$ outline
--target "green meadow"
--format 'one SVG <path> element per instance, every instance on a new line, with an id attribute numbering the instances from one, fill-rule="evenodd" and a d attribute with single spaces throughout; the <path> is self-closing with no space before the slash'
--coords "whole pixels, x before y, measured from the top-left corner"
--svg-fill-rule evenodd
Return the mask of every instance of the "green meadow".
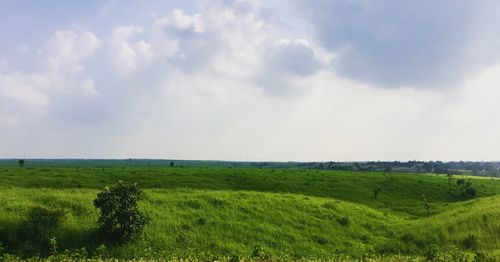
<path id="1" fill-rule="evenodd" d="M 498 261 L 500 255 L 500 179 L 484 177 L 470 177 L 427 174 L 405 174 L 374 172 L 327 171 L 310 169 L 279 169 L 248 167 L 179 167 L 157 166 L 29 166 L 21 167 L 0 165 L 0 252 L 21 258 L 36 257 L 42 254 L 35 244 L 22 237 L 23 226 L 30 208 L 38 206 L 63 209 L 66 213 L 62 225 L 54 234 L 58 253 L 79 251 L 82 257 L 129 259 L 202 260 L 391 260 L 397 261 L 430 260 Z M 142 233 L 126 243 L 116 243 L 103 240 L 97 234 L 98 213 L 92 203 L 103 186 L 110 186 L 120 180 L 138 183 L 143 190 L 140 208 L 151 219 Z M 470 180 L 477 194 L 472 199 L 464 199 L 457 184 L 458 179 Z M 423 194 L 430 208 L 426 209 Z M 375 198 L 374 189 L 380 189 Z"/>

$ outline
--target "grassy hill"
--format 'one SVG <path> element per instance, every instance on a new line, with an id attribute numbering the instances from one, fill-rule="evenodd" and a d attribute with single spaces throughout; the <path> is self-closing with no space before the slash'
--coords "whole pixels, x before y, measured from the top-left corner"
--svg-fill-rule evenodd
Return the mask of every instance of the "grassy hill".
<path id="1" fill-rule="evenodd" d="M 273 169 L 217 167 L 175 167 L 119 166 L 95 167 L 58 166 L 24 167 L 2 166 L 0 170 L 0 241 L 6 251 L 22 256 L 36 255 L 36 248 L 26 246 L 22 237 L 23 222 L 30 207 L 39 206 L 62 208 L 67 211 L 62 228 L 55 234 L 59 250 L 85 248 L 90 255 L 102 254 L 108 257 L 129 259 L 139 257 L 203 259 L 257 258 L 322 259 L 345 257 L 356 258 L 395 256 L 422 257 L 430 252 L 473 257 L 474 252 L 481 252 L 491 258 L 500 258 L 500 187 L 500 179 L 476 177 L 469 178 L 477 192 L 473 200 L 465 200 L 460 196 L 456 180 L 463 177 L 455 176 L 450 180 L 447 176 L 436 175 L 330 171 L 290 169 Z M 91 203 L 102 186 L 113 184 L 119 180 L 138 182 L 145 192 L 139 208 L 152 218 L 141 236 L 126 244 L 109 243 L 99 239 L 96 233 L 97 212 Z M 431 206 L 429 215 L 423 206 L 423 194 Z M 375 200 L 374 189 L 381 189 Z"/>

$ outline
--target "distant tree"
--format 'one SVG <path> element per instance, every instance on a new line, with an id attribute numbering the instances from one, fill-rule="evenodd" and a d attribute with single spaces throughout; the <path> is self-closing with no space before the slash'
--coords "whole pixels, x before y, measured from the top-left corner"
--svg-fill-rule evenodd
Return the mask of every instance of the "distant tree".
<path id="1" fill-rule="evenodd" d="M 174 162 L 172 160 L 170 163 L 170 167 L 174 167 Z"/>
<path id="2" fill-rule="evenodd" d="M 426 214 L 429 215 L 431 206 L 429 202 L 427 200 L 424 194 L 422 194 L 423 201 L 423 205 L 426 210 Z"/>
<path id="3" fill-rule="evenodd" d="M 480 170 L 477 168 L 473 168 L 472 171 L 472 175 L 475 176 L 479 176 L 480 174 Z"/>
<path id="4" fill-rule="evenodd" d="M 129 184 L 123 181 L 119 181 L 118 183 L 110 187 L 105 187 L 102 191 L 97 194 L 97 197 L 94 201 L 94 206 L 99 209 L 100 216 L 98 222 L 102 231 L 111 239 L 122 241 L 130 239 L 135 234 L 141 232 L 148 221 L 148 218 L 138 210 L 138 201 L 140 200 L 142 193 L 137 183 Z"/>
<path id="5" fill-rule="evenodd" d="M 458 186 L 461 186 L 465 184 L 465 180 L 463 179 L 458 179 L 456 183 Z"/>
<path id="6" fill-rule="evenodd" d="M 476 191 L 472 185 L 473 184 L 469 181 L 465 182 L 467 183 L 462 184 L 461 188 L 460 189 L 460 196 L 463 198 L 468 199 L 472 198 L 476 195 Z"/>
<path id="7" fill-rule="evenodd" d="M 382 190 L 379 188 L 377 188 L 373 190 L 374 195 L 374 199 L 377 199 L 378 195 L 378 193 Z"/>
<path id="8" fill-rule="evenodd" d="M 448 181 L 449 188 L 451 188 L 451 182 L 453 175 L 454 174 L 449 173 L 448 175 L 447 173 Z"/>
<path id="9" fill-rule="evenodd" d="M 425 162 L 422 167 L 425 171 L 427 173 L 431 172 L 433 168 L 433 164 L 430 162 Z"/>
<path id="10" fill-rule="evenodd" d="M 23 167 L 25 163 L 25 160 L 24 159 L 20 159 L 19 161 L 18 159 L 18 163 L 19 167 Z"/>

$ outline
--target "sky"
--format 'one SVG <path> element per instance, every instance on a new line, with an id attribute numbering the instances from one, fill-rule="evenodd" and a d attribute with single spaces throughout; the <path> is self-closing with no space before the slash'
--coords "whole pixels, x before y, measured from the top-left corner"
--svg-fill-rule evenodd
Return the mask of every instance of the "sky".
<path id="1" fill-rule="evenodd" d="M 0 0 L 0 158 L 136 158 L 274 161 L 457 160 L 491 161 L 500 158 L 500 1 L 439 0 L 379 0 L 169 0 L 93 0 L 58 1 L 54 0 Z"/>

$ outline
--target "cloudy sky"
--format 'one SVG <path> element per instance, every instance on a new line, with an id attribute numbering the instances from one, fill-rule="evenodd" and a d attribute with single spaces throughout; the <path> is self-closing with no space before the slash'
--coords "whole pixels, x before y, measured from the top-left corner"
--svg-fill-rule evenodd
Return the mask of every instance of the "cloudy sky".
<path id="1" fill-rule="evenodd" d="M 306 161 L 323 160 L 346 161 L 369 160 L 500 160 L 500 2 L 484 0 L 379 0 L 239 0 L 117 1 L 0 0 L 0 158 L 150 158 Z"/>

